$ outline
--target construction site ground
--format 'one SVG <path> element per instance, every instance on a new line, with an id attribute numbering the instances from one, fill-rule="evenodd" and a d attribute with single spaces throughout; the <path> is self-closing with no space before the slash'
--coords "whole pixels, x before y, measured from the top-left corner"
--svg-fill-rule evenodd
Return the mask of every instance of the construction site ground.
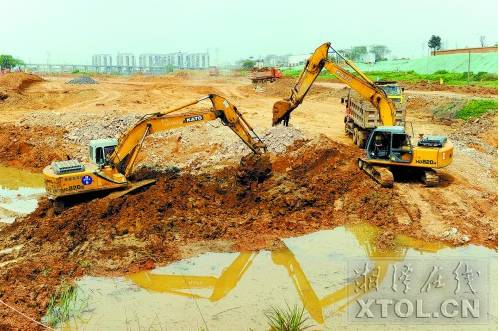
<path id="1" fill-rule="evenodd" d="M 87 159 L 89 139 L 116 137 L 143 115 L 168 109 L 212 93 L 223 96 L 236 105 L 270 148 L 273 175 L 259 183 L 240 183 L 236 175 L 249 170 L 239 167 L 240 157 L 251 152 L 229 129 L 217 122 L 161 133 L 147 138 L 141 154 L 135 178 L 157 176 L 158 182 L 146 190 L 114 200 L 99 199 L 82 202 L 55 216 L 51 211 L 47 199 L 42 197 L 36 210 L 27 216 L 20 215 L 12 225 L 0 224 L 0 300 L 39 320 L 45 314 L 50 298 L 61 284 L 84 275 L 120 275 L 161 265 L 204 252 L 253 250 L 278 248 L 280 239 L 347 224 L 370 223 L 384 230 L 377 243 L 380 247 L 389 246 L 394 234 L 408 235 L 417 239 L 437 241 L 453 246 L 475 244 L 497 250 L 497 113 L 491 113 L 475 120 L 465 121 L 453 119 L 452 114 L 468 100 L 478 97 L 496 98 L 497 91 L 460 89 L 429 91 L 427 87 L 411 86 L 406 90 L 408 117 L 416 137 L 422 133 L 447 135 L 454 144 L 455 151 L 453 164 L 439 171 L 442 183 L 439 187 L 426 188 L 416 178 L 397 181 L 393 189 L 381 188 L 357 167 L 356 160 L 362 153 L 345 134 L 343 125 L 344 107 L 339 100 L 347 92 L 344 85 L 334 82 L 317 81 L 301 106 L 291 114 L 291 127 L 271 127 L 272 107 L 274 102 L 288 95 L 294 80 L 286 79 L 255 88 L 247 77 L 229 76 L 211 77 L 201 72 L 181 72 L 165 76 L 94 76 L 98 84 L 86 85 L 66 84 L 75 76 L 67 75 L 36 77 L 23 74 L 0 79 L 0 164 L 7 166 L 38 172 L 53 160 L 71 158 Z M 33 322 L 0 304 L 0 329 L 34 328 Z M 207 108 L 207 103 L 195 107 Z"/>

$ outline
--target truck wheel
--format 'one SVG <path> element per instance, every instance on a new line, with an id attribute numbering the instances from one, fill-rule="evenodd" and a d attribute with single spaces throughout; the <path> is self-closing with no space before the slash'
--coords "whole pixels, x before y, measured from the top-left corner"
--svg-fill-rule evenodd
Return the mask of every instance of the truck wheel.
<path id="1" fill-rule="evenodd" d="M 357 146 L 358 140 L 358 129 L 356 128 L 354 128 L 353 133 L 353 140 L 354 144 L 356 144 Z"/>
<path id="2" fill-rule="evenodd" d="M 357 145 L 359 148 L 363 148 L 365 143 L 365 140 L 363 132 L 359 131 L 358 130 L 357 137 Z"/>
<path id="3" fill-rule="evenodd" d="M 345 130 L 345 134 L 348 135 L 350 134 L 350 132 L 348 128 L 348 123 L 345 123 L 344 130 Z"/>

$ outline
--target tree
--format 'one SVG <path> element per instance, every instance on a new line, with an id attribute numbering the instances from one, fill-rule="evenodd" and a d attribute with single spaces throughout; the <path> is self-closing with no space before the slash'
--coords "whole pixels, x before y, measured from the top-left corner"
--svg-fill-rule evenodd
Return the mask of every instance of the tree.
<path id="1" fill-rule="evenodd" d="M 352 47 L 351 53 L 352 51 L 351 58 L 353 61 L 357 61 L 361 59 L 361 57 L 365 54 L 367 54 L 367 47 L 365 46 L 354 46 L 356 47 Z"/>
<path id="2" fill-rule="evenodd" d="M 12 55 L 0 55 L 0 68 L 3 69 L 10 69 L 19 65 L 25 64 L 24 63 L 22 60 L 14 58 Z"/>
<path id="3" fill-rule="evenodd" d="M 375 61 L 382 61 L 387 59 L 386 57 L 390 52 L 390 51 L 387 46 L 383 45 L 373 45 L 371 46 L 370 47 L 370 52 L 374 53 L 375 55 Z"/>
<path id="4" fill-rule="evenodd" d="M 242 61 L 241 66 L 242 68 L 248 70 L 252 69 L 256 65 L 256 61 L 255 61 L 251 59 L 247 59 Z"/>
<path id="5" fill-rule="evenodd" d="M 441 48 L 441 39 L 440 37 L 436 35 L 432 35 L 429 41 L 428 42 L 428 47 L 432 49 L 434 55 L 435 51 Z"/>
<path id="6" fill-rule="evenodd" d="M 485 36 L 483 35 L 481 36 L 480 37 L 480 41 L 481 47 L 485 47 Z"/>
<path id="7" fill-rule="evenodd" d="M 352 53 L 353 55 L 352 49 L 340 49 L 342 50 L 338 50 L 338 51 L 340 54 L 348 59 L 352 59 Z M 335 52 L 334 54 L 336 54 Z"/>

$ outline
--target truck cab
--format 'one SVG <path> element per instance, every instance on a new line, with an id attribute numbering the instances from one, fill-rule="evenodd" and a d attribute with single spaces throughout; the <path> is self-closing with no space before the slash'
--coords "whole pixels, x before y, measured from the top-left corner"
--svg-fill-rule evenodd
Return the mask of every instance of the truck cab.
<path id="1" fill-rule="evenodd" d="M 107 162 L 114 151 L 118 143 L 118 140 L 114 138 L 105 138 L 103 139 L 99 139 L 91 140 L 89 144 L 89 159 L 95 164 L 99 166 L 103 166 Z"/>
<path id="2" fill-rule="evenodd" d="M 396 81 L 377 81 L 376 80 L 375 85 L 379 86 L 385 92 L 389 99 L 390 99 L 394 102 L 398 103 L 402 103 L 404 101 L 403 98 L 402 93 L 404 90 L 404 88 L 400 87 Z"/>

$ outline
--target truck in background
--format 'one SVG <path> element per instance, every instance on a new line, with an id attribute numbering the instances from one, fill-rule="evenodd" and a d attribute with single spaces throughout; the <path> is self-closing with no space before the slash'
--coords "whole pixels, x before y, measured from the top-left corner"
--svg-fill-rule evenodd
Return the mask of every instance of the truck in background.
<path id="1" fill-rule="evenodd" d="M 358 146 L 363 148 L 372 130 L 379 126 L 383 125 L 380 119 L 378 110 L 369 102 L 363 99 L 354 91 L 350 89 L 346 97 L 341 98 L 341 102 L 345 104 L 346 108 L 345 116 L 344 120 L 346 133 L 352 135 L 353 142 Z M 404 126 L 406 115 L 406 103 L 403 94 L 403 88 L 399 86 L 397 82 L 393 81 L 378 81 L 374 83 L 383 89 L 388 97 L 394 103 L 396 111 L 394 125 L 400 126 Z"/>
<path id="2" fill-rule="evenodd" d="M 273 82 L 278 79 L 282 78 L 282 73 L 279 69 L 272 67 L 264 67 L 262 68 L 253 68 L 249 76 L 252 82 L 252 83 L 256 84 L 258 83 Z"/>

